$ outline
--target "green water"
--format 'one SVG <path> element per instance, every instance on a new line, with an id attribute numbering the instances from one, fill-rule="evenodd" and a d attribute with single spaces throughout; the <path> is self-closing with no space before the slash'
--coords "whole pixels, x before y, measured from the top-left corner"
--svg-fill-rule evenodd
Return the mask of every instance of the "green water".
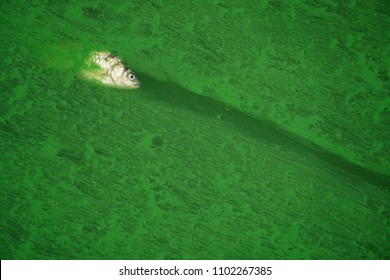
<path id="1" fill-rule="evenodd" d="M 30 1 L 1 2 L 0 139 L 0 211 L 0 259 L 390 259 L 390 83 L 390 6 L 384 1 L 134 1 L 69 1 Z M 103 87 L 81 79 L 78 74 L 90 50 L 112 50 L 128 62 L 142 83 L 142 88 L 132 91 Z"/>

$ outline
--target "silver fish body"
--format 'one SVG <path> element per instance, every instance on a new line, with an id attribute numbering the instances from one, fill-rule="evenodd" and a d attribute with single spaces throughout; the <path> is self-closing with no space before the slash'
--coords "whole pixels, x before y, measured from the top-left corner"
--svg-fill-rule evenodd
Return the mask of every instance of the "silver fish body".
<path id="1" fill-rule="evenodd" d="M 133 70 L 128 67 L 124 61 L 117 56 L 109 52 L 101 51 L 103 52 L 92 52 L 87 60 L 88 67 L 91 68 L 84 71 L 84 76 L 88 79 L 95 80 L 107 85 L 130 89 L 140 88 L 141 83 L 137 78 Z M 93 65 L 96 68 L 92 68 Z"/>

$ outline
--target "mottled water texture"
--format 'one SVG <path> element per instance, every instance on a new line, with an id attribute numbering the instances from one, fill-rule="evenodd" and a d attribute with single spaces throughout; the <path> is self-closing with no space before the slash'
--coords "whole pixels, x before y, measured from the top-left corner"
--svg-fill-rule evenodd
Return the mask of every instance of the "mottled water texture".
<path id="1" fill-rule="evenodd" d="M 69 1 L 30 1 L 3 1 L 0 5 L 0 37 L 2 64 L 0 72 L 0 259 L 390 259 L 390 84 L 390 6 L 383 1 L 143 1 Z M 84 60 L 92 50 L 114 51 L 130 64 L 142 83 L 142 88 L 131 91 L 103 87 L 80 78 Z"/>

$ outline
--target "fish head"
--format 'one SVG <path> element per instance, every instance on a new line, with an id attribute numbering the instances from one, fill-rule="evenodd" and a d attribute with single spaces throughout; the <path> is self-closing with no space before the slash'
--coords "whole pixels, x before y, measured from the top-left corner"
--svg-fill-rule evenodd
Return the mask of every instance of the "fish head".
<path id="1" fill-rule="evenodd" d="M 139 88 L 141 85 L 140 81 L 138 79 L 135 74 L 132 70 L 128 69 L 124 74 L 123 81 L 123 86 L 129 88 Z"/>

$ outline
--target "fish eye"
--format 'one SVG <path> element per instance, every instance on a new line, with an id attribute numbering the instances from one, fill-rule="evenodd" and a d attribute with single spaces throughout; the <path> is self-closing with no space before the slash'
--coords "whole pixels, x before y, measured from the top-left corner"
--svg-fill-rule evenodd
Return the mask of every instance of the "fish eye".
<path id="1" fill-rule="evenodd" d="M 134 74 L 130 74 L 127 76 L 131 79 L 129 80 L 134 80 L 135 79 L 135 75 Z"/>

